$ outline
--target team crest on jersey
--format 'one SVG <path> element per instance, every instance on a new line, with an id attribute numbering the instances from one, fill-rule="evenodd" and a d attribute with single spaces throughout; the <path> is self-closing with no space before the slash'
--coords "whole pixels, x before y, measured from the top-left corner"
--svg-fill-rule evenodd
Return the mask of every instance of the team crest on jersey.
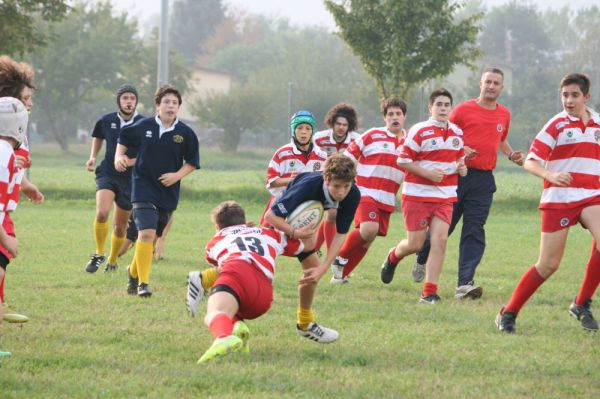
<path id="1" fill-rule="evenodd" d="M 387 149 L 388 147 L 388 143 L 383 143 L 383 145 L 382 145 L 384 149 Z"/>
<path id="2" fill-rule="evenodd" d="M 571 138 L 573 136 L 573 132 L 572 131 L 568 131 L 566 134 L 568 138 Z"/>
<path id="3" fill-rule="evenodd" d="M 173 141 L 178 144 L 182 143 L 184 140 L 183 136 L 179 135 L 174 135 L 173 137 Z"/>
<path id="4" fill-rule="evenodd" d="M 422 227 L 426 227 L 427 225 L 428 224 L 426 219 L 422 219 L 419 223 L 420 226 Z"/>
<path id="5" fill-rule="evenodd" d="M 111 125 L 111 129 L 117 129 L 117 124 L 114 122 L 112 122 Z"/>
<path id="6" fill-rule="evenodd" d="M 503 125 L 500 123 L 498 123 L 497 127 L 497 131 L 500 133 L 504 132 L 503 131 Z"/>
<path id="7" fill-rule="evenodd" d="M 368 217 L 373 220 L 377 219 L 376 218 L 376 213 L 374 212 L 369 212 Z"/>
<path id="8" fill-rule="evenodd" d="M 145 134 L 145 135 L 147 138 L 151 138 L 152 136 L 152 131 L 148 130 L 147 130 Z"/>
<path id="9" fill-rule="evenodd" d="M 598 129 L 595 133 L 595 140 L 598 142 L 600 142 L 600 132 Z"/>
<path id="10" fill-rule="evenodd" d="M 290 167 L 293 168 L 295 165 L 295 161 L 292 160 L 290 163 Z"/>
<path id="11" fill-rule="evenodd" d="M 454 138 L 452 141 L 452 144 L 454 148 L 458 148 L 460 143 L 459 139 L 458 138 Z"/>
<path id="12" fill-rule="evenodd" d="M 561 218 L 560 222 L 560 226 L 562 227 L 566 227 L 569 223 L 569 219 L 567 218 Z"/>
<path id="13" fill-rule="evenodd" d="M 321 163 L 319 162 L 315 162 L 313 166 L 313 171 L 319 171 L 321 168 Z"/>
<path id="14" fill-rule="evenodd" d="M 434 138 L 431 143 L 432 143 L 432 146 L 434 146 L 438 143 L 437 142 Z"/>

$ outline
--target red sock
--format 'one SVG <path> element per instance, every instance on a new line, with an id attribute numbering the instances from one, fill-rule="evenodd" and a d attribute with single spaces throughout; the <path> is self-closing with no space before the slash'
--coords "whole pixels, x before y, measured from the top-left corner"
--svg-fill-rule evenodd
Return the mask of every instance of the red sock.
<path id="1" fill-rule="evenodd" d="M 365 242 L 360 234 L 360 230 L 357 228 L 352 230 L 346 239 L 342 248 L 338 256 L 348 260 L 347 264 L 344 266 L 343 277 L 347 277 L 358 265 L 365 255 L 368 249 L 364 247 Z"/>
<path id="2" fill-rule="evenodd" d="M 403 258 L 400 258 L 396 256 L 395 252 L 395 248 L 390 251 L 388 257 L 390 261 L 393 265 L 397 265 Z"/>
<path id="3" fill-rule="evenodd" d="M 539 287 L 543 284 L 545 280 L 539 273 L 533 264 L 522 277 L 515 289 L 509 301 L 504 310 L 507 311 L 518 313 L 521 308 Z"/>
<path id="4" fill-rule="evenodd" d="M 575 301 L 576 304 L 581 305 L 593 296 L 600 283 L 600 252 L 596 248 L 596 241 L 593 241 L 592 252 L 587 265 L 585 276 Z"/>
<path id="5" fill-rule="evenodd" d="M 225 314 L 221 313 L 214 317 L 210 323 L 209 328 L 210 331 L 215 338 L 220 338 L 225 337 L 231 335 L 234 325 L 234 321 Z"/>
<path id="6" fill-rule="evenodd" d="M 433 283 L 425 282 L 423 286 L 423 297 L 427 297 L 428 296 L 437 294 L 437 291 L 438 285 Z"/>
<path id="7" fill-rule="evenodd" d="M 336 233 L 336 223 L 335 221 L 331 222 L 327 220 L 325 220 L 323 224 L 325 241 L 327 246 L 328 250 L 330 246 Z"/>
<path id="8" fill-rule="evenodd" d="M 325 225 L 327 221 L 323 220 L 320 225 L 317 231 L 317 236 L 315 245 L 315 249 L 319 251 L 320 250 L 322 245 L 325 240 Z"/>
<path id="9" fill-rule="evenodd" d="M 4 300 L 5 296 L 4 291 L 5 280 L 5 276 L 1 279 L 0 284 L 0 305 L 4 303 L 5 302 Z"/>

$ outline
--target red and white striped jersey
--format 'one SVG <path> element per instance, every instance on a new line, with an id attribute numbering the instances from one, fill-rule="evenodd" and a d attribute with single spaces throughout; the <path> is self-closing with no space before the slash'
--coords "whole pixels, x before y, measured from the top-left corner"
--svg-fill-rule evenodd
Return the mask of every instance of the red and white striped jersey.
<path id="1" fill-rule="evenodd" d="M 268 279 L 273 280 L 275 269 L 275 260 L 278 255 L 294 256 L 302 252 L 304 248 L 302 241 L 297 239 L 291 239 L 281 232 L 273 229 L 257 227 L 252 227 L 245 225 L 235 225 L 220 230 L 209 242 L 206 247 L 206 259 L 210 264 L 220 267 L 226 262 L 234 260 L 242 260 L 253 265 L 266 275 Z"/>
<path id="2" fill-rule="evenodd" d="M 349 146 L 351 142 L 355 141 L 361 135 L 356 132 L 349 132 L 343 142 L 339 143 L 334 139 L 333 129 L 327 129 L 316 133 L 313 138 L 313 143 L 317 146 L 324 150 L 329 156 L 333 154 L 342 152 Z"/>
<path id="3" fill-rule="evenodd" d="M 268 166 L 267 172 L 266 187 L 273 196 L 277 198 L 285 191 L 285 187 L 271 187 L 272 182 L 280 178 L 286 178 L 290 177 L 295 173 L 322 171 L 327 157 L 327 153 L 319 147 L 314 146 L 308 156 L 297 148 L 292 139 L 292 142 L 283 146 L 276 151 Z"/>
<path id="4" fill-rule="evenodd" d="M 401 153 L 397 161 L 399 165 L 415 162 L 421 167 L 428 170 L 438 169 L 443 170 L 445 175 L 441 182 L 434 182 L 428 179 L 413 174 L 407 171 L 404 180 L 402 194 L 403 199 L 427 202 L 457 202 L 457 186 L 458 180 L 457 161 L 464 157 L 463 131 L 452 123 L 445 124 L 430 118 L 426 121 L 418 123 L 411 127 L 401 149 Z"/>
<path id="5" fill-rule="evenodd" d="M 539 209 L 557 209 L 574 207 L 600 196 L 600 114 L 588 108 L 591 117 L 586 127 L 581 120 L 570 116 L 564 111 L 553 117 L 537 135 L 526 158 L 546 163 L 546 169 L 553 172 L 567 172 L 571 174 L 572 180 L 568 187 L 561 187 L 544 180 L 544 189 L 542 194 Z"/>
<path id="6" fill-rule="evenodd" d="M 378 208 L 386 212 L 393 212 L 395 208 L 395 198 L 404 177 L 404 173 L 397 164 L 397 159 L 400 154 L 400 148 L 404 140 L 404 131 L 402 136 L 398 136 L 389 131 L 386 127 L 370 129 L 349 145 L 344 154 L 354 160 L 357 164 L 356 184 L 359 188 L 362 197 L 369 197 L 376 201 Z"/>
<path id="7" fill-rule="evenodd" d="M 15 162 L 15 155 L 12 147 L 6 140 L 0 140 L 0 225 L 3 221 L 6 213 L 13 189 L 14 183 L 14 176 L 17 170 Z"/>
<path id="8" fill-rule="evenodd" d="M 23 168 L 17 169 L 17 170 L 13 177 L 14 183 L 7 207 L 7 212 L 11 212 L 16 210 L 20 197 L 20 188 L 22 180 L 26 172 L 26 170 L 29 165 L 27 163 Z M 26 141 L 24 141 L 18 149 L 14 151 L 15 155 L 19 155 L 24 157 L 29 160 L 30 153 Z"/>

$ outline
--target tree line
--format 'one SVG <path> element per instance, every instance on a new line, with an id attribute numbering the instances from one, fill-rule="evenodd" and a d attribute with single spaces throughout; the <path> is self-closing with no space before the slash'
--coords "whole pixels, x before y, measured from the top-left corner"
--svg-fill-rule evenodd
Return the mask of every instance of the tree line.
<path id="1" fill-rule="evenodd" d="M 199 130 L 212 129 L 222 151 L 236 151 L 244 137 L 268 136 L 274 147 L 286 139 L 289 113 L 301 108 L 309 109 L 320 119 L 335 102 L 352 102 L 360 112 L 362 128 L 382 124 L 377 107 L 378 99 L 397 94 L 409 102 L 408 123 L 415 122 L 426 115 L 426 98 L 433 88 L 445 86 L 461 101 L 478 95 L 479 71 L 485 66 L 498 66 L 506 71 L 506 88 L 500 100 L 513 112 L 511 141 L 524 149 L 548 117 L 560 110 L 557 83 L 561 76 L 572 71 L 588 72 L 593 82 L 593 98 L 600 98 L 599 46 L 600 10 L 595 7 L 541 11 L 531 4 L 514 1 L 489 9 L 479 0 L 460 2 L 445 0 L 324 0 L 338 27 L 336 34 L 317 27 L 299 28 L 282 19 L 274 19 L 226 8 L 221 0 L 175 0 L 172 4 L 170 27 L 171 44 L 170 65 L 171 82 L 190 95 L 189 79 L 194 68 L 201 66 L 226 71 L 235 77 L 231 92 L 197 100 L 192 106 Z M 142 36 L 136 17 L 127 12 L 117 12 L 109 2 L 87 2 L 8 0 L 0 3 L 0 35 L 12 39 L 0 41 L 0 53 L 11 54 L 32 63 L 36 70 L 36 111 L 33 116 L 39 133 L 56 142 L 66 151 L 79 129 L 88 130 L 101 113 L 114 110 L 114 89 L 126 81 L 139 87 L 140 101 L 148 114 L 152 113 L 152 94 L 156 85 L 158 31 L 154 28 Z"/>

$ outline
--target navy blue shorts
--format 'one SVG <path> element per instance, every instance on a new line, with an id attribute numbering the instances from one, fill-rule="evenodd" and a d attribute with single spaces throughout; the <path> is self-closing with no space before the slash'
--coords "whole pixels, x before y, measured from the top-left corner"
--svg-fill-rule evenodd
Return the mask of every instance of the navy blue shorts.
<path id="1" fill-rule="evenodd" d="M 137 231 L 148 229 L 156 229 L 156 236 L 161 236 L 168 222 L 172 212 L 157 207 L 153 204 L 149 202 L 135 202 L 133 205 L 133 217 L 136 228 L 137 226 Z M 137 233 L 136 238 L 137 240 Z"/>
<path id="2" fill-rule="evenodd" d="M 0 253 L 0 267 L 5 270 L 6 270 L 9 263 L 10 263 L 10 259 L 2 253 Z M 1 303 L 0 306 L 2 306 Z"/>
<path id="3" fill-rule="evenodd" d="M 128 211 L 132 209 L 131 198 L 131 179 L 128 177 L 121 177 L 109 175 L 96 170 L 96 183 L 97 191 L 99 190 L 106 189 L 114 192 L 115 196 L 114 201 L 119 208 Z"/>

